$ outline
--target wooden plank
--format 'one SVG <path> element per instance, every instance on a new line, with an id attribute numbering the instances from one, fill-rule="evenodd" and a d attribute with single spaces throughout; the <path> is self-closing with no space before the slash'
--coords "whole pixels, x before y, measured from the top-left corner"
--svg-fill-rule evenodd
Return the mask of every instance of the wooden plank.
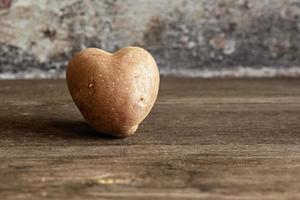
<path id="1" fill-rule="evenodd" d="M 0 81 L 0 199 L 39 199 L 43 198 L 66 199 L 182 199 L 296 199 L 300 197 L 300 78 L 260 79 L 195 79 L 163 78 L 158 101 L 154 109 L 141 126 L 136 136 L 124 139 L 116 139 L 100 135 L 90 128 L 83 120 L 70 98 L 64 80 L 54 80 Z"/>

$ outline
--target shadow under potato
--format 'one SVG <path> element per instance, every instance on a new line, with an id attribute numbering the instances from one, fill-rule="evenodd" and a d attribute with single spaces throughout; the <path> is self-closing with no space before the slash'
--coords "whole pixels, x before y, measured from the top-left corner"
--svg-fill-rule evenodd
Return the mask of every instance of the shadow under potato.
<path id="1" fill-rule="evenodd" d="M 118 137 L 115 137 L 108 135 L 104 133 L 100 133 L 93 129 L 89 124 L 84 121 L 77 121 L 59 120 L 52 120 L 48 122 L 49 127 L 51 127 L 64 133 L 71 133 L 78 136 L 86 137 L 90 137 L 108 139 L 115 139 Z"/>
<path id="2" fill-rule="evenodd" d="M 91 127 L 83 120 L 74 120 L 58 118 L 45 118 L 41 116 L 32 115 L 28 116 L 21 115 L 19 116 L 14 116 L 0 117 L 0 135 L 3 135 L 3 133 L 12 132 L 17 135 L 22 134 L 22 136 L 33 136 L 33 137 L 37 136 L 42 138 L 45 137 L 53 137 L 53 136 L 65 139 L 91 139 L 95 140 L 100 139 L 117 139 L 111 136 L 100 133 L 95 130 Z"/>

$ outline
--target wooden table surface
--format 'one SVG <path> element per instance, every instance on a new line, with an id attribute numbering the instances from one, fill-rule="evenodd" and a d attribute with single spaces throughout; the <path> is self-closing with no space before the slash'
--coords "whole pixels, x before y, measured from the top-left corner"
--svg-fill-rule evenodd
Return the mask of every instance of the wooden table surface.
<path id="1" fill-rule="evenodd" d="M 157 104 L 149 116 L 141 125 L 136 136 L 124 139 L 116 139 L 99 135 L 86 124 L 69 96 L 64 80 L 0 81 L 0 199 L 41 199 L 45 198 L 60 199 L 219 199 L 300 199 L 300 78 L 256 79 L 190 79 L 162 78 L 161 88 Z"/>

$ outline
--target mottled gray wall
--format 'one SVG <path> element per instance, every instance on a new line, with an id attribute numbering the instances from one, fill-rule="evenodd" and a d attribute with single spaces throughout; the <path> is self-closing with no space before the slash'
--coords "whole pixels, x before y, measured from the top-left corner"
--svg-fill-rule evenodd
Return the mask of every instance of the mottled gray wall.
<path id="1" fill-rule="evenodd" d="M 0 73 L 10 74 L 24 72 L 34 72 L 34 69 L 40 69 L 48 75 L 55 76 L 65 70 L 66 62 L 74 52 L 86 47 L 97 47 L 110 51 L 114 51 L 121 47 L 132 45 L 144 47 L 153 53 L 163 74 L 172 74 L 181 73 L 187 75 L 203 74 L 211 72 L 217 76 L 219 72 L 236 73 L 244 69 L 250 70 L 265 69 L 264 74 L 273 73 L 272 69 L 277 69 L 283 74 L 300 75 L 300 0 L 83 0 L 0 0 Z"/>

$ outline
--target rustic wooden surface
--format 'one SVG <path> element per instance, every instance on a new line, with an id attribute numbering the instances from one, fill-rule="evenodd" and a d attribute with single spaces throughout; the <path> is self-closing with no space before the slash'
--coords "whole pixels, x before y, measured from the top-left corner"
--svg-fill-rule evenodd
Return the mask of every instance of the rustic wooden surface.
<path id="1" fill-rule="evenodd" d="M 173 79 L 162 79 L 159 98 L 154 110 L 141 126 L 136 136 L 124 139 L 116 139 L 99 135 L 85 123 L 70 98 L 64 80 L 0 81 L 0 199 L 40 199 L 44 198 L 63 199 L 245 199 L 300 199 L 300 79 L 206 79 Z"/>

